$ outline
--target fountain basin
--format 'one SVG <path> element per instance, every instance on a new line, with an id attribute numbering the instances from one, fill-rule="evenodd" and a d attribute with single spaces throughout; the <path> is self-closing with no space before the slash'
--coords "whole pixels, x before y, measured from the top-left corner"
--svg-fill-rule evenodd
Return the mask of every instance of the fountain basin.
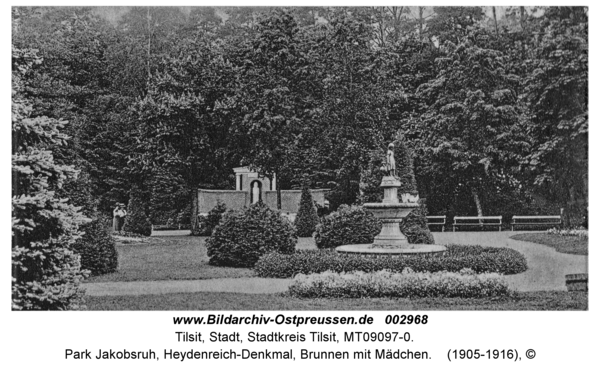
<path id="1" fill-rule="evenodd" d="M 353 244 L 351 245 L 344 245 L 336 248 L 336 252 L 343 254 L 352 254 L 356 255 L 380 257 L 389 256 L 393 257 L 429 254 L 436 254 L 446 252 L 446 247 L 441 245 L 417 244 L 407 244 L 395 247 L 378 247 L 377 245 L 369 244 Z"/>
<path id="2" fill-rule="evenodd" d="M 398 219 L 399 222 L 408 215 L 412 211 L 419 206 L 419 204 L 413 203 L 403 203 L 384 202 L 380 203 L 365 203 L 363 207 L 373 213 L 376 218 L 381 219 Z"/>

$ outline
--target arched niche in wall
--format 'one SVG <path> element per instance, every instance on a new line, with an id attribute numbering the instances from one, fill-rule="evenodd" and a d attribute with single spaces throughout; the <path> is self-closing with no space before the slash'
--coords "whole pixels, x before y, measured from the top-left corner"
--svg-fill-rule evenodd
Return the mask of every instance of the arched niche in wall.
<path id="1" fill-rule="evenodd" d="M 261 200 L 262 200 L 262 182 L 258 180 L 251 181 L 250 188 L 251 204 L 253 204 Z"/>

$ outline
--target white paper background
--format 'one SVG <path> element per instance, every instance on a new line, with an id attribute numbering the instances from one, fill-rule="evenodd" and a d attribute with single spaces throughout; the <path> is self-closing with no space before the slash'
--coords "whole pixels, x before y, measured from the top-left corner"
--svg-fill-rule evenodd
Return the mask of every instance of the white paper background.
<path id="1" fill-rule="evenodd" d="M 11 312 L 10 307 L 10 233 L 8 229 L 10 214 L 9 194 L 11 185 L 7 179 L 2 184 L 3 195 L 2 234 L 5 245 L 1 266 L 3 278 L 1 299 L 3 348 L 0 361 L 5 368 L 21 367 L 104 368 L 108 365 L 118 368 L 189 367 L 243 367 L 279 368 L 283 366 L 293 368 L 342 366 L 433 368 L 450 366 L 462 368 L 506 368 L 512 365 L 530 368 L 600 368 L 597 322 L 598 314 L 596 279 L 593 271 L 597 261 L 595 225 L 597 226 L 597 196 L 593 190 L 590 195 L 590 310 L 586 312 L 457 312 L 413 312 L 429 315 L 429 324 L 413 326 L 387 326 L 383 322 L 386 315 L 395 312 L 366 312 L 375 318 L 376 325 L 368 326 L 344 326 L 302 327 L 269 325 L 263 326 L 198 326 L 202 332 L 219 331 L 224 333 L 238 331 L 244 338 L 247 331 L 295 333 L 302 332 L 307 335 L 307 343 L 221 344 L 178 343 L 174 332 L 183 330 L 196 331 L 195 326 L 172 325 L 173 316 L 200 316 L 209 312 Z M 343 330 L 384 331 L 410 331 L 414 343 L 396 343 L 396 347 L 430 351 L 431 360 L 393 361 L 383 360 L 311 361 L 299 360 L 300 347 L 316 351 L 340 349 L 349 351 L 393 347 L 394 344 L 353 343 L 337 344 L 310 342 L 309 331 L 337 331 L 341 340 Z M 162 359 L 164 349 L 188 350 L 192 348 L 230 348 L 279 349 L 295 348 L 297 361 L 224 360 L 220 361 L 166 361 Z M 4 125 L 2 165 L 8 177 L 10 138 L 9 131 L 10 94 L 9 85 L 10 7 L 5 5 L 3 9 L 3 49 L 6 53 L 3 59 L 3 109 Z M 67 348 L 78 350 L 90 349 L 94 356 L 98 349 L 155 350 L 160 361 L 126 360 L 103 361 L 87 360 L 63 360 Z M 447 350 L 452 348 L 463 349 L 517 349 L 523 358 L 519 363 L 511 364 L 505 361 L 477 360 L 448 363 L 446 357 Z M 96 5 L 283 5 L 284 2 L 200 2 L 180 1 L 175 4 L 146 1 L 128 1 L 127 4 L 119 2 L 95 2 Z M 597 5 L 590 7 L 590 60 L 597 61 Z M 403 5 L 396 2 L 359 3 L 344 1 L 313 2 L 285 2 L 289 5 Z M 597 79 L 596 68 L 590 70 L 590 121 L 596 117 Z M 597 185 L 597 147 L 590 145 L 590 189 Z M 304 316 L 362 316 L 365 312 L 317 312 L 296 312 Z M 409 3 L 405 5 L 488 5 L 482 2 L 462 2 L 446 3 Z M 80 2 L 38 2 L 34 5 L 88 5 Z M 552 2 L 528 1 L 517 5 L 569 5 Z M 538 353 L 532 361 L 525 358 L 525 350 L 531 348 Z M 599 138 L 592 123 L 590 141 Z M 515 5 L 515 2 L 496 1 L 494 5 Z M 238 315 L 258 312 L 237 312 L 231 312 Z M 14 1 L 12 5 L 33 5 L 35 3 L 18 4 Z M 275 316 L 277 312 L 263 312 Z"/>

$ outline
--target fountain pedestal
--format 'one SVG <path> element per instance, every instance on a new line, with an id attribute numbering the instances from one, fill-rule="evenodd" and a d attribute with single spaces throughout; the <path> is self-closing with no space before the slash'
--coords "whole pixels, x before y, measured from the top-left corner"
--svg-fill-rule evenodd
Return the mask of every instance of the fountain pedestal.
<path id="1" fill-rule="evenodd" d="M 399 225 L 406 216 L 413 210 L 419 206 L 417 203 L 404 203 L 399 201 L 397 190 L 401 187 L 401 181 L 393 176 L 385 176 L 382 180 L 381 186 L 384 190 L 384 197 L 381 203 L 367 203 L 363 206 L 373 213 L 382 223 L 382 229 L 379 235 L 375 236 L 373 247 L 381 247 L 385 248 L 400 247 L 404 247 L 408 248 L 409 243 L 406 237 L 400 230 Z"/>
<path id="2" fill-rule="evenodd" d="M 362 206 L 374 214 L 382 223 L 382 230 L 375 238 L 373 244 L 350 245 L 346 245 L 336 248 L 337 252 L 371 255 L 398 255 L 405 254 L 438 253 L 446 250 L 445 246 L 435 245 L 410 244 L 405 236 L 401 231 L 399 225 L 406 216 L 412 211 L 420 205 L 415 202 L 400 202 L 398 196 L 397 191 L 401 186 L 401 182 L 396 177 L 390 176 L 385 176 L 382 180 L 381 186 L 384 190 L 384 198 L 381 203 L 366 203 Z"/>

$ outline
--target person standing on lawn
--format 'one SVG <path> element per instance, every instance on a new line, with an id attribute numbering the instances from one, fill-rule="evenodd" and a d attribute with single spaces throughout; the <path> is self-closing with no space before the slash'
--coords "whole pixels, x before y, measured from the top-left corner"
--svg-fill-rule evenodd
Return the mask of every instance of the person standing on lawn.
<path id="1" fill-rule="evenodd" d="M 113 211 L 113 230 L 116 232 L 120 232 L 122 229 L 124 223 L 125 217 L 127 214 L 124 204 L 120 203 L 119 203 Z"/>

